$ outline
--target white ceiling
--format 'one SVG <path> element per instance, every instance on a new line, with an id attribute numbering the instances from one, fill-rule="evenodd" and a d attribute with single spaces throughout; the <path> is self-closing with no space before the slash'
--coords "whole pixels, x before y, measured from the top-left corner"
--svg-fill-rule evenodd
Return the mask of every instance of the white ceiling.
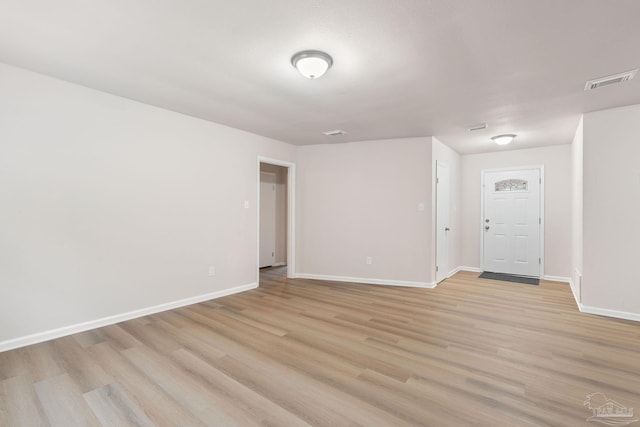
<path id="1" fill-rule="evenodd" d="M 585 80 L 640 67 L 640 0 L 167 0 L 0 0 L 0 61 L 143 102 L 299 145 L 403 137 L 433 135 L 462 154 L 501 149 L 488 140 L 493 135 L 512 132 L 520 135 L 507 149 L 570 143 L 581 113 L 610 107 L 640 103 L 640 76 L 632 81 L 584 93 Z M 335 64 L 321 80 L 306 80 L 290 64 L 291 55 L 304 49 L 320 49 L 332 55 Z M 470 133 L 465 126 L 488 121 L 489 129 Z M 349 135 L 329 139 L 321 132 L 340 128 Z"/>

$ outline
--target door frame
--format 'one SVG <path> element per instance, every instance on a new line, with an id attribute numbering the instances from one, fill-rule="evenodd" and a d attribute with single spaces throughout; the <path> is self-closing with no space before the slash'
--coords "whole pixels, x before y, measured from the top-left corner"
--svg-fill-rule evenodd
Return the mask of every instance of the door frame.
<path id="1" fill-rule="evenodd" d="M 436 284 L 446 279 L 451 271 L 450 264 L 449 266 L 450 238 L 447 247 L 447 264 L 446 271 L 440 272 L 440 266 L 438 266 L 438 254 L 441 249 L 438 245 L 438 228 L 442 219 L 439 218 L 438 210 L 439 206 L 438 202 L 439 186 L 438 188 L 439 181 L 438 170 L 438 166 L 446 167 L 448 171 L 448 178 L 449 182 L 448 195 L 449 205 L 448 209 L 449 215 L 447 219 L 450 228 L 451 213 L 450 209 L 451 203 L 450 201 L 451 193 L 450 189 L 451 171 L 448 164 L 437 160 L 436 163 L 436 183 L 435 224 L 435 263 L 436 267 L 435 276 Z M 441 277 L 439 281 L 439 272 Z"/>
<path id="2" fill-rule="evenodd" d="M 540 265 L 539 278 L 543 277 L 545 273 L 545 247 L 544 243 L 545 227 L 545 191 L 544 193 L 545 184 L 544 165 L 530 165 L 528 166 L 519 166 L 499 168 L 494 168 L 482 169 L 480 172 L 480 216 L 479 220 L 480 242 L 480 270 L 484 272 L 484 237 L 483 226 L 485 202 L 484 198 L 485 178 L 485 173 L 498 172 L 504 172 L 524 170 L 537 169 L 540 171 L 540 217 L 541 219 L 539 241 L 540 245 L 539 249 L 540 253 Z"/>
<path id="3" fill-rule="evenodd" d="M 257 226 L 256 247 L 256 282 L 259 287 L 260 275 L 260 196 L 261 191 L 260 186 L 260 164 L 263 163 L 280 166 L 287 168 L 287 266 L 287 278 L 295 278 L 295 222 L 296 202 L 295 200 L 296 164 L 288 161 L 260 156 L 257 156 L 257 174 L 256 219 Z"/>

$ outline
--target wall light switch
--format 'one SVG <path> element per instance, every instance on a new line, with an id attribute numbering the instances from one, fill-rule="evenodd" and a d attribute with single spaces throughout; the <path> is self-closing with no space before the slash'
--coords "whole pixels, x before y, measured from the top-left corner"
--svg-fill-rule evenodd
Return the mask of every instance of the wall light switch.
<path id="1" fill-rule="evenodd" d="M 425 204 L 421 202 L 421 203 L 418 204 L 418 211 L 421 212 L 425 210 Z"/>
<path id="2" fill-rule="evenodd" d="M 215 266 L 209 266 L 208 275 L 211 276 L 215 276 Z"/>
<path id="3" fill-rule="evenodd" d="M 249 209 L 250 206 L 249 201 L 250 200 L 245 200 L 244 203 L 244 207 L 245 209 Z"/>
<path id="4" fill-rule="evenodd" d="M 366 263 L 367 265 L 371 265 L 373 260 L 372 257 L 368 256 L 370 257 L 366 257 Z"/>

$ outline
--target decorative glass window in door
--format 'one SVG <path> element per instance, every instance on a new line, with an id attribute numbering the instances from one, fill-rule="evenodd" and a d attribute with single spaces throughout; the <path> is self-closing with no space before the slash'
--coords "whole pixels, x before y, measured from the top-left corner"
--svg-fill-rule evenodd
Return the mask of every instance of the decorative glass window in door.
<path id="1" fill-rule="evenodd" d="M 495 183 L 495 192 L 514 191 L 527 191 L 528 187 L 528 181 L 520 179 L 509 179 L 505 180 L 499 181 Z"/>

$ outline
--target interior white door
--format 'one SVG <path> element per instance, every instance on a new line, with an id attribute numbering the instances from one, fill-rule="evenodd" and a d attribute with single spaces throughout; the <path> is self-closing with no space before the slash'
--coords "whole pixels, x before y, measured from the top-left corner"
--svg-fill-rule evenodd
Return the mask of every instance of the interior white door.
<path id="1" fill-rule="evenodd" d="M 541 170 L 537 168 L 529 169 L 502 171 L 483 171 L 483 217 L 482 221 L 483 245 L 483 271 L 536 277 L 540 277 L 541 259 L 540 251 L 541 247 Z"/>
<path id="2" fill-rule="evenodd" d="M 437 162 L 436 173 L 436 283 L 446 279 L 449 269 L 449 243 L 450 221 L 449 203 L 450 199 L 450 176 L 448 166 L 440 162 Z"/>
<path id="3" fill-rule="evenodd" d="M 275 265 L 276 235 L 276 176 L 274 173 L 260 172 L 260 229 L 259 268 Z"/>

